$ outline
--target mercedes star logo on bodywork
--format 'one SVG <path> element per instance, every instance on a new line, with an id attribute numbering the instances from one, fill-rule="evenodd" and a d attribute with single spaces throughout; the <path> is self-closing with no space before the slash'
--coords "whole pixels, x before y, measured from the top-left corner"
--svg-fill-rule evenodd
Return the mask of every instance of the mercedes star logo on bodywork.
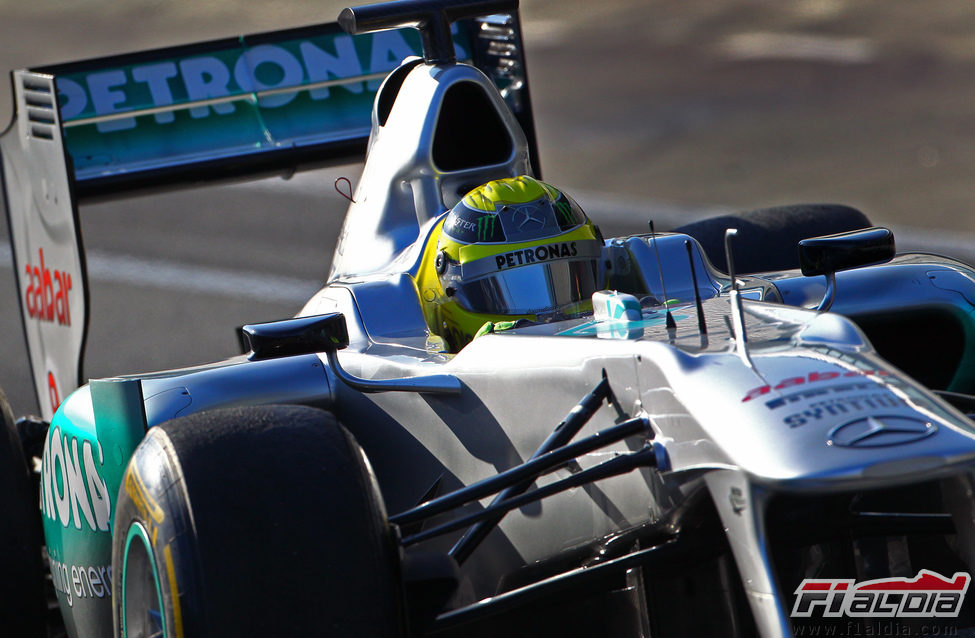
<path id="1" fill-rule="evenodd" d="M 934 423 L 915 418 L 896 416 L 870 416 L 852 421 L 833 428 L 829 434 L 828 445 L 862 448 L 881 447 L 911 443 L 928 437 L 936 433 L 938 428 Z"/>

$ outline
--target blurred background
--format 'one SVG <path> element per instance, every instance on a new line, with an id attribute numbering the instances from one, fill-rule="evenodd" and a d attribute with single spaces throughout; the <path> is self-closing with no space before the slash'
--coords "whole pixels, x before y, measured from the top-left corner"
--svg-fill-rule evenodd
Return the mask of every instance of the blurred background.
<path id="1" fill-rule="evenodd" d="M 838 202 L 861 208 L 874 223 L 893 228 L 900 249 L 929 250 L 975 261 L 975 223 L 970 214 L 975 158 L 975 4 L 967 0 L 722 0 L 522 0 L 522 19 L 544 178 L 572 193 L 608 234 L 643 232 L 650 217 L 661 230 L 714 213 L 804 202 Z M 323 281 L 345 207 L 331 185 L 338 175 L 357 183 L 360 165 L 297 176 L 85 206 L 80 210 L 91 279 L 91 315 L 85 377 L 147 371 L 214 360 L 237 353 L 236 325 L 292 316 Z M 344 3 L 331 0 L 210 1 L 166 0 L 0 0 L 0 69 L 6 70 L 334 20 Z M 18 415 L 36 411 L 20 324 L 5 220 L 0 220 L 0 382 Z M 0 84 L 0 122 L 11 118 L 9 82 Z"/>

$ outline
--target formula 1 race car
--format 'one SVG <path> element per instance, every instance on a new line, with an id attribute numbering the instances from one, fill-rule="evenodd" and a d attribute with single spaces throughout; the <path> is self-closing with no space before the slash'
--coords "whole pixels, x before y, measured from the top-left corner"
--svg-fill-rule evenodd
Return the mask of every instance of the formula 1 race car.
<path id="1" fill-rule="evenodd" d="M 516 0 L 407 0 L 346 10 L 331 24 L 14 72 L 16 121 L 0 139 L 3 184 L 30 360 L 43 415 L 15 423 L 4 400 L 0 445 L 0 593 L 0 626 L 19 635 L 43 635 L 51 622 L 44 589 L 56 600 L 68 636 L 488 636 L 788 636 L 825 628 L 853 635 L 956 634 L 975 623 L 975 610 L 966 597 L 975 550 L 975 305 L 975 268 L 943 256 L 895 253 L 893 235 L 846 206 L 802 205 L 710 219 L 667 232 L 606 239 L 566 193 L 540 181 Z M 365 152 L 365 167 L 345 220 L 327 283 L 294 318 L 242 327 L 243 355 L 187 369 L 80 382 L 87 319 L 86 274 L 76 209 L 79 200 L 344 162 Z"/>

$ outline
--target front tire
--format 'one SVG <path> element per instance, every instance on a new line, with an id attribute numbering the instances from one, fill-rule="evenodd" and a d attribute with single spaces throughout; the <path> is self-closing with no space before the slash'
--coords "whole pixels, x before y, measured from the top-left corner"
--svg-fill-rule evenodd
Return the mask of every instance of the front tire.
<path id="1" fill-rule="evenodd" d="M 269 406 L 220 410 L 183 417 L 151 429 L 132 457 L 119 492 L 113 548 L 115 636 L 298 636 L 303 635 L 402 636 L 402 620 L 398 553 L 391 537 L 382 502 L 365 456 L 350 434 L 327 412 L 299 406 Z"/>
<path id="2" fill-rule="evenodd" d="M 857 209 L 837 204 L 804 204 L 769 208 L 709 218 L 681 226 L 673 230 L 692 236 L 699 242 L 713 265 L 723 272 L 728 272 L 724 247 L 725 230 L 736 227 L 739 231 L 734 244 L 736 273 L 741 274 L 785 270 L 799 268 L 797 243 L 803 239 L 871 227 L 869 219 Z"/>

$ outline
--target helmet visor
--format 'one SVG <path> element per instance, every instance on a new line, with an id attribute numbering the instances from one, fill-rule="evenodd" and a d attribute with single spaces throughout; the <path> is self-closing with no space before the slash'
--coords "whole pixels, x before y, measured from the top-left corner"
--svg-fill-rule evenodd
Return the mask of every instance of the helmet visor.
<path id="1" fill-rule="evenodd" d="M 449 284 L 458 303 L 467 310 L 477 313 L 511 315 L 538 314 L 548 312 L 575 302 L 586 300 L 597 290 L 597 274 L 596 261 L 592 259 L 577 259 L 536 263 L 497 272 L 464 283 L 458 278 L 450 278 Z"/>

